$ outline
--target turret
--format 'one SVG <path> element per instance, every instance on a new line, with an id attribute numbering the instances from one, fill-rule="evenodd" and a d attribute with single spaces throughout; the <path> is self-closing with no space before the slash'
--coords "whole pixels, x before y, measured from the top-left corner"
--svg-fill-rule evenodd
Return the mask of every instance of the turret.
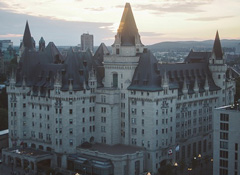
<path id="1" fill-rule="evenodd" d="M 218 31 L 217 30 L 214 43 L 212 51 L 212 54 L 209 60 L 209 63 L 212 64 L 224 64 L 224 55 L 222 49 L 220 40 Z"/>
<path id="2" fill-rule="evenodd" d="M 41 39 L 39 41 L 39 51 L 44 51 L 45 49 L 45 41 L 42 36 Z"/>
<path id="3" fill-rule="evenodd" d="M 113 54 L 124 56 L 134 56 L 138 53 L 142 53 L 143 51 L 143 46 L 144 46 L 141 42 L 140 35 L 139 35 L 137 27 L 135 21 L 131 7 L 129 3 L 126 3 L 122 17 L 117 33 L 117 34 L 115 37 L 115 41 L 113 45 L 112 46 Z"/>

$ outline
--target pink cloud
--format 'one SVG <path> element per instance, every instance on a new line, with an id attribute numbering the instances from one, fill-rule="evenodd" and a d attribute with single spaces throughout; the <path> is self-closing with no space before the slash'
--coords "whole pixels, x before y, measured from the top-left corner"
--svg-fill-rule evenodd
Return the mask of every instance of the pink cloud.
<path id="1" fill-rule="evenodd" d="M 19 37 L 22 37 L 24 35 L 20 34 L 7 34 L 3 35 L 0 35 L 0 37 L 5 38 Z"/>

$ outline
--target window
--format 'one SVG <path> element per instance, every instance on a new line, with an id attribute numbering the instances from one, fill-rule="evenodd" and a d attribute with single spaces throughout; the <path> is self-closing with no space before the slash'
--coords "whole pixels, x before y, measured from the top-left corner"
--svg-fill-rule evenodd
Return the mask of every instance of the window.
<path id="1" fill-rule="evenodd" d="M 72 146 L 73 144 L 73 140 L 71 138 L 69 141 L 69 145 Z"/>
<path id="2" fill-rule="evenodd" d="M 220 116 L 220 121 L 229 121 L 229 116 L 230 115 L 226 114 L 221 113 Z"/>
<path id="3" fill-rule="evenodd" d="M 227 169 L 228 165 L 228 161 L 226 160 L 225 160 L 220 159 L 220 166 L 222 167 L 226 167 Z"/>
<path id="4" fill-rule="evenodd" d="M 238 151 L 238 143 L 235 143 L 235 151 Z"/>
<path id="5" fill-rule="evenodd" d="M 69 124 L 73 124 L 73 119 L 69 119 Z"/>
<path id="6" fill-rule="evenodd" d="M 69 130 L 69 134 L 73 134 L 73 129 L 71 127 Z"/>
<path id="7" fill-rule="evenodd" d="M 228 131 L 229 129 L 229 124 L 227 123 L 220 123 L 220 130 L 223 130 Z"/>
<path id="8" fill-rule="evenodd" d="M 228 149 L 228 142 L 222 141 L 220 141 L 220 148 L 227 149 Z"/>
<path id="9" fill-rule="evenodd" d="M 71 109 L 69 109 L 69 114 L 73 114 L 73 110 Z"/>
<path id="10" fill-rule="evenodd" d="M 227 140 L 228 140 L 228 133 L 222 132 L 220 132 L 220 139 Z"/>
<path id="11" fill-rule="evenodd" d="M 119 74 L 115 73 L 113 75 L 113 87 L 116 87 L 114 88 L 118 87 L 118 75 Z"/>
<path id="12" fill-rule="evenodd" d="M 223 158 L 228 158 L 228 151 L 226 151 L 220 150 L 220 157 Z"/>

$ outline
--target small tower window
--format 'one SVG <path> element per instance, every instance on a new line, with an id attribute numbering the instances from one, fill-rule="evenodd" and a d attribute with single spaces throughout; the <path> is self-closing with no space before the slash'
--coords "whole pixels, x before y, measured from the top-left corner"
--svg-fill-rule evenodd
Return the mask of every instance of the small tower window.
<path id="1" fill-rule="evenodd" d="M 119 55 L 119 48 L 116 49 L 116 54 Z"/>

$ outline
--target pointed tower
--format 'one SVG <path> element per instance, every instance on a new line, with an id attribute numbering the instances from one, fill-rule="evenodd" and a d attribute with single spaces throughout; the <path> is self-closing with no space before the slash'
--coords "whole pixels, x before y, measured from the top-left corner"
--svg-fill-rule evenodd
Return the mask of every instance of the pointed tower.
<path id="1" fill-rule="evenodd" d="M 218 31 L 217 31 L 214 43 L 213 50 L 212 52 L 215 54 L 216 59 L 223 59 L 223 54 L 220 40 L 219 36 Z"/>
<path id="2" fill-rule="evenodd" d="M 35 50 L 34 44 L 33 41 L 34 40 L 31 35 L 28 23 L 28 22 L 27 20 L 25 27 L 23 38 L 23 40 L 21 42 L 18 56 L 17 61 L 19 62 L 23 52 L 24 52 L 25 49 L 30 50 Z"/>
<path id="3" fill-rule="evenodd" d="M 39 51 L 44 51 L 45 49 L 45 41 L 42 36 L 41 39 L 39 41 Z"/>
<path id="4" fill-rule="evenodd" d="M 222 89 L 225 89 L 226 87 L 225 80 L 226 76 L 227 66 L 225 63 L 224 55 L 222 49 L 219 34 L 217 30 L 214 43 L 211 57 L 209 59 L 209 67 L 211 71 L 213 79 L 216 85 Z M 221 97 L 224 98 L 226 97 Z M 223 95 L 222 93 L 221 95 Z"/>
<path id="5" fill-rule="evenodd" d="M 22 43 L 23 42 L 22 46 L 23 45 L 26 49 L 27 48 L 30 50 L 34 49 L 34 45 L 33 44 L 31 35 L 28 23 L 28 20 L 26 23 L 23 39 Z"/>
<path id="6" fill-rule="evenodd" d="M 212 54 L 209 60 L 209 63 L 212 64 L 224 64 L 224 55 L 222 50 L 219 34 L 217 30 L 214 43 L 212 51 Z"/>
<path id="7" fill-rule="evenodd" d="M 115 37 L 115 41 L 113 45 L 112 46 L 113 54 L 124 56 L 134 56 L 138 53 L 142 53 L 143 51 L 143 46 L 144 46 L 141 42 L 140 38 L 133 14 L 131 7 L 129 3 L 126 3 L 124 10 L 119 27 L 117 33 L 117 34 Z"/>

